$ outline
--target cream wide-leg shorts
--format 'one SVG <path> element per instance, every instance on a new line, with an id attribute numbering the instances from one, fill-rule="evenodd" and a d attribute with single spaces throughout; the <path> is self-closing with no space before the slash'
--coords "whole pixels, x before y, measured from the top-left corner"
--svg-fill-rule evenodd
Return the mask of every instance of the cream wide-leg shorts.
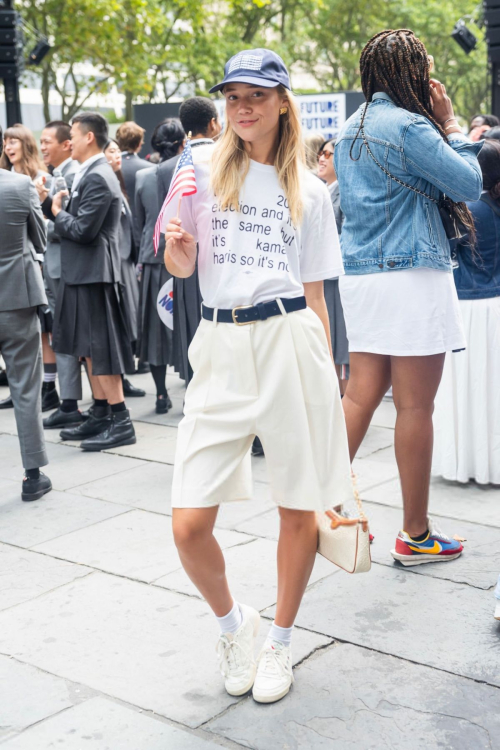
<path id="1" fill-rule="evenodd" d="M 190 347 L 189 357 L 194 373 L 186 393 L 184 418 L 179 425 L 173 482 L 172 507 L 181 508 L 211 507 L 227 501 L 252 499 L 252 484 L 250 447 L 256 434 L 261 439 L 264 449 L 272 496 L 277 505 L 289 509 L 320 511 L 353 499 L 346 429 L 337 379 L 322 322 L 310 308 L 244 326 L 202 320 Z"/>

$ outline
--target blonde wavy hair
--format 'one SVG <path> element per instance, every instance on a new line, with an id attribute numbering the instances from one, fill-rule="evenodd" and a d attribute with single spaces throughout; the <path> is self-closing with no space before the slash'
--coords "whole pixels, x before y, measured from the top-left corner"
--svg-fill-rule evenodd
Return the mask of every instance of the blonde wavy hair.
<path id="1" fill-rule="evenodd" d="M 301 126 L 300 109 L 293 95 L 284 86 L 278 85 L 277 92 L 280 97 L 286 97 L 288 101 L 288 112 L 280 117 L 279 143 L 274 165 L 278 174 L 279 182 L 284 191 L 289 207 L 292 222 L 297 226 L 301 222 L 303 206 L 300 184 L 301 180 L 301 172 L 304 168 L 305 158 Z M 240 191 L 248 171 L 251 162 L 242 140 L 231 127 L 227 120 L 225 130 L 214 150 L 211 171 L 211 187 L 222 210 L 230 208 L 238 211 Z"/>

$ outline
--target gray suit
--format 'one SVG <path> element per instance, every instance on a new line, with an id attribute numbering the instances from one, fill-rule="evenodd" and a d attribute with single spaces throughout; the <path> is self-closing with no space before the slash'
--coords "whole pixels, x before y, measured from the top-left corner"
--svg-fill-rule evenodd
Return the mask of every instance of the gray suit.
<path id="1" fill-rule="evenodd" d="M 34 255 L 45 251 L 46 231 L 38 195 L 30 178 L 0 169 L 0 225 L 2 229 L 0 236 L 0 350 L 5 361 L 14 408 L 24 469 L 38 468 L 48 463 L 43 432 L 41 411 L 42 363 L 40 329 L 37 306 L 47 304 L 40 266 Z"/>
<path id="2" fill-rule="evenodd" d="M 137 155 L 129 152 L 122 152 L 122 165 L 121 169 L 125 185 L 125 187 L 133 219 L 133 225 L 134 239 L 137 247 L 139 247 L 140 239 L 140 229 L 137 222 L 137 218 L 135 208 L 135 200 L 136 178 L 139 171 L 151 167 L 151 163 L 141 158 Z"/>
<path id="3" fill-rule="evenodd" d="M 139 171 L 136 176 L 135 199 L 135 210 L 140 236 L 139 263 L 163 264 L 164 260 L 165 240 L 162 234 L 157 254 L 155 257 L 153 242 L 154 231 L 160 208 L 158 196 L 158 187 L 157 178 L 158 164 L 147 169 Z"/>
<path id="4" fill-rule="evenodd" d="M 53 221 L 48 221 L 47 244 L 44 266 L 44 280 L 50 311 L 55 317 L 55 307 L 61 275 L 61 240 L 55 229 Z M 81 366 L 79 359 L 70 355 L 57 353 L 56 358 L 60 389 L 62 399 L 82 400 Z M 78 169 L 78 162 L 71 160 L 62 167 L 61 171 L 70 190 L 76 173 Z M 55 192 L 55 181 L 53 181 L 49 196 L 53 196 Z"/>

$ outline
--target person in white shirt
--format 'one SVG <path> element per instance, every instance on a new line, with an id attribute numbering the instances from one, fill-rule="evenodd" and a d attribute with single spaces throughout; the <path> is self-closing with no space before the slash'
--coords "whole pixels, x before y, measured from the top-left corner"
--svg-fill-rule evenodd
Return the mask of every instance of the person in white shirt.
<path id="1" fill-rule="evenodd" d="M 328 315 L 323 292 L 323 280 L 343 274 L 336 224 L 327 187 L 305 170 L 299 110 L 291 92 L 287 69 L 279 56 L 263 48 L 237 54 L 226 64 L 224 80 L 210 91 L 222 90 L 226 103 L 226 129 L 216 146 L 192 150 L 198 192 L 182 199 L 179 217 L 165 220 L 165 263 L 169 272 L 179 278 L 189 278 L 195 267 L 197 242 L 199 247 L 198 268 L 203 303 L 202 320 L 188 353 L 194 374 L 186 393 L 185 416 L 179 426 L 172 495 L 174 536 L 184 568 L 217 617 L 221 630 L 218 652 L 227 692 L 239 696 L 253 688 L 253 699 L 270 704 L 287 694 L 293 681 L 290 644 L 292 627 L 314 563 L 317 544 L 316 511 L 323 511 L 352 497 L 346 431 L 331 350 Z M 278 599 L 275 619 L 257 664 L 252 653 L 261 618 L 254 608 L 235 602 L 229 591 L 222 552 L 212 533 L 220 502 L 252 499 L 250 447 L 256 434 L 263 441 L 273 497 L 279 508 L 281 526 L 278 548 Z"/>

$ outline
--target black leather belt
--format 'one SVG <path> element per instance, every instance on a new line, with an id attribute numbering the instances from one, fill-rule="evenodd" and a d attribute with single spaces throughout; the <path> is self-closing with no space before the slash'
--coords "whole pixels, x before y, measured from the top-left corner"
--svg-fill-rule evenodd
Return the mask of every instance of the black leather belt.
<path id="1" fill-rule="evenodd" d="M 238 326 L 247 325 L 260 321 L 265 321 L 267 318 L 283 314 L 279 304 L 277 300 L 267 302 L 258 304 L 254 306 L 239 306 L 232 309 L 217 309 L 217 322 L 226 323 L 233 323 Z M 307 304 L 304 296 L 290 299 L 282 298 L 281 302 L 286 313 L 298 311 L 306 308 Z M 203 304 L 202 307 L 202 317 L 207 320 L 213 321 L 214 317 L 214 309 L 207 307 Z"/>

